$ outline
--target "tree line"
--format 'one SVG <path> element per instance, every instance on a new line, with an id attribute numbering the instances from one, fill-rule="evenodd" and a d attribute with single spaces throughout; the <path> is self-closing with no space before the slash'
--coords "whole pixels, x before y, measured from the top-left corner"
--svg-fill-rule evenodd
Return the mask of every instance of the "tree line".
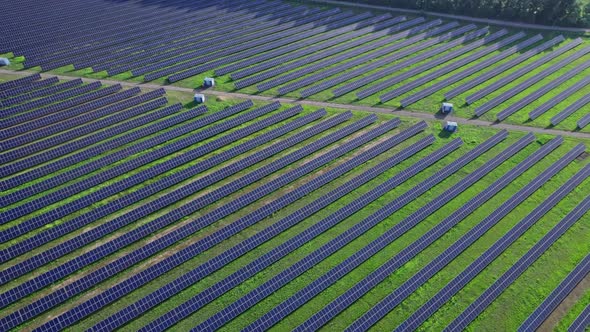
<path id="1" fill-rule="evenodd" d="M 360 2 L 377 5 L 446 13 L 495 19 L 519 21 L 525 23 L 562 26 L 585 27 L 590 26 L 590 2 L 586 0 L 361 0 Z"/>

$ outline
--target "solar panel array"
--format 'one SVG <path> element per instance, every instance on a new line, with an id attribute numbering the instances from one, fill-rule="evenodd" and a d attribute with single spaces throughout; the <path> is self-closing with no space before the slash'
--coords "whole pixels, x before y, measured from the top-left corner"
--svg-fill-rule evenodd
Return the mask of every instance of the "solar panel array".
<path id="1" fill-rule="evenodd" d="M 590 46 L 576 52 L 538 73 L 532 77 L 501 94 L 480 106 L 475 109 L 475 115 L 480 116 L 505 101 L 543 79 L 590 52 Z"/>
<path id="2" fill-rule="evenodd" d="M 516 112 L 532 102 L 539 99 L 542 96 L 564 83 L 568 81 L 576 75 L 582 71 L 590 66 L 590 61 L 585 63 L 580 66 L 578 66 L 548 83 L 511 105 L 497 114 L 498 120 L 503 120 Z"/>
<path id="3" fill-rule="evenodd" d="M 590 196 L 580 203 L 569 213 L 529 250 L 513 265 L 503 274 L 456 318 L 444 330 L 451 331 L 458 329 L 464 328 L 472 321 L 493 301 L 529 267 L 578 220 L 590 209 Z M 583 170 L 587 172 L 588 166 Z"/>
<path id="4" fill-rule="evenodd" d="M 487 81 L 492 78 L 501 74 L 515 66 L 544 51 L 556 45 L 565 40 L 565 38 L 561 35 L 537 46 L 526 52 L 494 68 L 455 88 L 445 93 L 445 99 L 449 100 L 456 96 L 465 92 Z M 527 70 L 523 70 L 522 73 L 525 73 L 529 71 L 533 68 L 541 65 L 542 64 L 539 60 L 534 66 L 530 66 Z"/>
<path id="5" fill-rule="evenodd" d="M 334 91 L 335 95 L 341 95 L 342 91 L 354 89 L 367 84 L 366 81 L 372 82 L 387 76 L 407 67 L 412 66 L 424 60 L 438 55 L 442 52 L 447 51 L 465 42 L 475 39 L 484 35 L 488 32 L 488 28 L 482 28 L 465 36 L 440 46 L 431 49 L 407 60 L 396 64 L 373 74 L 362 81 L 345 85 L 345 86 Z M 443 58 L 438 58 L 404 73 L 403 78 L 408 78 L 426 69 L 427 67 L 432 68 L 436 63 L 440 64 L 451 59 L 459 53 L 463 51 L 467 52 L 468 48 L 463 47 L 460 52 L 453 51 L 452 53 L 446 53 L 447 56 Z M 402 75 L 381 82 L 357 93 L 357 98 L 362 99 L 376 93 L 385 88 L 402 80 Z M 475 47 L 481 46 L 482 40 L 469 44 Z M 506 31 L 503 30 L 495 34 L 495 37 L 499 37 Z"/>
<path id="6" fill-rule="evenodd" d="M 590 254 L 588 254 L 574 269 L 549 295 L 523 323 L 518 330 L 519 332 L 526 331 L 531 331 L 537 329 L 553 311 L 559 304 L 575 287 L 590 271 Z"/>
<path id="7" fill-rule="evenodd" d="M 453 62 L 444 67 L 429 73 L 415 80 L 405 84 L 401 87 L 395 89 L 380 96 L 381 101 L 385 102 L 405 93 L 428 82 L 453 71 L 486 56 L 490 53 L 498 50 L 526 36 L 524 33 L 520 32 L 509 37 L 501 41 Z"/>
<path id="8" fill-rule="evenodd" d="M 560 138 L 554 140 L 527 158 L 465 204 L 448 217 L 424 234 L 420 238 L 409 245 L 366 277 L 304 322 L 298 329 L 316 327 L 323 325 L 374 287 L 401 266 L 410 260 L 447 232 L 458 223 L 494 196 L 502 189 L 561 144 L 564 140 Z M 515 149 L 531 140 L 532 135 L 527 135 Z"/>
<path id="9" fill-rule="evenodd" d="M 585 149 L 581 144 L 561 158 L 506 201 L 500 207 L 495 210 L 439 255 L 422 269 L 388 295 L 381 301 L 364 314 L 351 325 L 347 330 L 351 331 L 368 328 L 398 305 L 406 298 L 418 289 L 422 285 L 485 233 L 545 183 L 552 177 L 576 158 Z"/>
<path id="10" fill-rule="evenodd" d="M 590 94 L 587 94 L 582 97 L 570 105 L 569 105 L 559 113 L 550 119 L 551 123 L 551 124 L 555 126 L 574 113 L 590 102 Z"/>
<path id="11" fill-rule="evenodd" d="M 564 100 L 590 83 L 590 77 L 587 76 L 578 81 L 558 94 L 529 113 L 529 118 L 534 120 Z"/>
<path id="12" fill-rule="evenodd" d="M 499 61 L 543 39 L 542 36 L 539 34 L 520 43 L 501 52 L 501 53 L 481 61 L 476 64 L 437 83 L 401 100 L 402 107 L 406 107 L 411 104 L 421 99 L 431 95 L 438 91 L 475 73 L 480 71 L 485 68 L 495 64 Z"/>
<path id="13" fill-rule="evenodd" d="M 496 91 L 500 88 L 534 70 L 544 64 L 548 62 L 578 46 L 583 42 L 579 37 L 554 51 L 523 67 L 522 67 L 506 76 L 490 84 L 484 88 L 466 97 L 466 103 L 471 104 Z"/>
<path id="14" fill-rule="evenodd" d="M 452 22 L 442 26 L 396 43 L 389 48 L 387 52 L 382 51 L 378 51 L 366 54 L 361 58 L 337 65 L 335 68 L 339 68 L 341 72 L 345 70 L 372 60 L 383 55 L 409 46 L 430 37 L 432 37 L 456 27 L 460 24 L 456 22 Z M 349 79 L 357 77 L 357 73 L 352 73 L 358 70 L 358 74 L 365 72 L 358 69 L 317 84 L 305 89 L 301 93 L 301 97 L 307 97 L 325 90 Z M 425 47 L 424 45 L 430 42 L 425 41 L 416 46 L 410 47 L 401 51 L 396 52 L 396 55 L 402 56 L 405 54 L 409 54 L 411 49 L 417 50 L 418 48 Z M 424 26 L 424 28 L 429 27 L 435 23 L 439 24 L 436 20 L 410 30 L 408 31 L 413 32 L 418 29 L 421 31 Z M 476 28 L 472 24 L 452 32 L 456 34 L 463 29 L 467 31 L 471 28 Z M 375 61 L 383 61 L 383 59 Z"/>
<path id="15" fill-rule="evenodd" d="M 312 53 L 313 49 L 311 48 L 302 49 L 301 52 L 305 51 L 306 57 L 297 61 L 298 53 L 294 53 L 292 57 L 275 59 L 270 63 L 274 68 L 236 82 L 234 86 L 238 89 L 246 87 L 285 73 L 314 62 L 324 60 L 328 57 L 336 55 L 337 59 L 348 58 L 359 54 L 359 52 L 367 52 L 377 48 L 381 47 L 401 38 L 404 36 L 400 33 L 383 39 L 378 39 L 389 34 L 391 30 L 396 31 L 423 22 L 424 18 L 418 18 L 399 24 L 394 27 L 351 40 L 348 38 L 345 39 L 346 43 L 318 52 Z M 259 88 L 266 90 L 285 80 L 295 79 L 306 73 L 298 71 L 288 76 L 278 78 Z M 245 69 L 232 75 L 238 78 L 256 73 L 261 70 L 260 65 Z M 348 57 L 344 57 L 343 54 L 348 54 Z M 283 62 L 297 60 L 292 62 L 285 63 Z M 316 69 L 308 69 L 316 71 Z M 365 43 L 369 44 L 363 45 Z"/>
<path id="16" fill-rule="evenodd" d="M 346 231 L 339 236 L 277 275 L 240 299 L 216 314 L 196 328 L 195 330 L 206 328 L 218 328 L 231 319 L 288 282 L 298 275 L 327 257 L 363 232 L 371 228 L 371 225 L 359 223 Z M 317 223 L 317 225 L 333 225 L 345 219 L 364 207 L 369 203 L 417 174 L 460 146 L 462 142 L 457 139 L 422 160 L 381 184 L 376 188 Z M 214 288 L 201 293 L 186 304 L 184 310 L 195 310 L 208 302 L 208 298 L 211 290 L 215 290 L 222 293 L 224 288 L 235 280 L 241 282 L 250 275 L 250 271 L 259 267 L 263 268 L 269 263 L 273 262 L 276 256 L 286 250 L 292 250 L 303 245 L 310 239 L 321 233 L 321 227 L 314 227 L 313 232 L 306 232 L 281 246 L 269 252 L 224 280 L 213 286 Z"/>
<path id="17" fill-rule="evenodd" d="M 206 139 L 264 115 L 268 112 L 276 109 L 281 105 L 277 102 L 260 107 L 255 110 L 207 128 L 194 134 L 175 141 L 161 148 L 151 151 L 136 158 L 117 165 L 105 171 L 94 177 L 89 178 L 71 185 L 71 188 L 61 188 L 63 192 L 69 193 L 99 184 L 117 176 L 125 174 L 135 169 Z M 4 242 L 31 231 L 67 215 L 74 211 L 87 206 L 121 191 L 143 182 L 148 179 L 171 170 L 183 164 L 178 162 L 181 158 L 174 158 L 150 168 L 143 170 L 80 198 L 40 215 L 31 218 L 13 227 L 0 232 L 0 241 Z M 167 141 L 178 136 L 179 133 L 186 133 L 206 126 L 214 122 L 244 110 L 244 105 L 238 105 L 207 116 L 159 136 L 161 140 Z M 59 199 L 59 195 L 55 192 L 50 196 L 39 197 L 38 202 L 30 202 L 26 205 L 22 205 L 5 213 L 4 223 L 29 213 L 40 206 L 43 201 L 47 201 L 53 198 Z M 183 154 L 183 158 L 196 157 L 201 155 L 203 149 L 196 149 Z M 166 108 L 174 112 L 180 110 L 181 106 L 177 104 Z"/>
<path id="18" fill-rule="evenodd" d="M 264 239 L 269 239 L 277 235 L 283 230 L 306 218 L 299 213 L 292 214 L 281 222 L 279 227 L 269 227 L 255 236 L 245 241 L 249 245 L 241 244 L 222 254 L 214 259 L 217 264 L 210 263 L 202 265 L 168 284 L 159 292 L 151 294 L 93 327 L 94 331 L 106 328 L 112 329 L 126 322 L 140 314 L 154 305 L 163 301 L 202 278 L 203 273 L 209 274 L 224 265 L 218 266 L 221 262 L 225 264 L 239 256 L 244 254 L 247 249 L 253 248 L 263 243 Z M 245 228 L 275 212 L 307 194 L 317 189 L 367 161 L 390 149 L 410 137 L 416 134 L 424 129 L 425 124 L 421 123 L 390 140 L 380 143 L 376 146 L 314 179 L 294 191 L 247 215 L 232 225 L 225 227 L 218 233 L 222 233 L 226 230 L 236 234 L 236 227 Z M 391 159 L 393 163 L 398 163 L 402 160 L 411 156 L 416 151 L 407 149 L 402 153 Z M 149 325 L 159 324 L 166 321 L 169 325 L 171 312 Z M 417 144 L 422 149 L 433 142 L 433 137 Z M 212 235 L 216 242 L 206 245 L 210 246 L 224 239 L 227 235 Z M 356 186 L 369 180 L 361 176 L 357 178 L 360 182 L 354 182 Z M 319 200 L 325 206 L 328 200 L 324 198 Z M 314 213 L 306 209 L 305 215 L 308 216 Z M 389 125 L 397 125 L 395 120 Z M 344 193 L 339 193 L 337 197 L 341 197 Z M 327 199 L 334 201 L 334 197 Z M 368 175 L 372 177 L 377 176 L 372 174 Z M 315 212 L 319 208 L 314 207 Z M 147 330 L 154 327 L 146 327 Z"/>
<path id="19" fill-rule="evenodd" d="M 109 264 L 60 290 L 49 295 L 15 313 L 16 315 L 7 319 L 7 323 L 16 324 L 24 318 L 34 316 L 47 309 L 47 303 L 53 303 L 57 299 L 64 300 L 64 294 L 68 294 L 67 298 L 86 289 L 97 282 L 105 279 L 161 250 L 227 215 L 232 213 L 248 205 L 300 176 L 297 171 L 284 175 L 264 185 L 240 198 L 204 215 L 191 223 L 185 225 Z M 372 123 L 376 120 L 376 116 L 369 116 L 322 138 L 296 151 L 255 170 L 248 174 L 176 209 L 133 231 L 127 233 L 114 241 L 120 243 L 141 238 L 139 231 L 145 231 L 147 227 L 152 227 L 166 221 L 169 223 L 175 221 L 236 191 L 322 148 L 351 134 Z M 162 266 L 172 264 L 176 267 L 175 259 L 183 261 L 191 257 L 184 254 L 190 247 L 171 256 L 150 268 L 115 286 L 105 293 L 101 293 L 99 302 L 95 299 L 83 303 L 53 320 L 49 321 L 43 328 L 54 326 L 66 326 L 95 310 L 101 307 L 100 303 L 109 299 L 113 300 L 127 291 L 131 291 L 134 285 L 138 286 L 149 275 L 155 278 L 164 272 Z M 109 250 L 114 249 L 112 243 L 93 250 Z"/>
<path id="20" fill-rule="evenodd" d="M 11 258 L 22 254 L 31 248 L 68 233 L 116 210 L 122 208 L 158 192 L 162 189 L 179 183 L 193 175 L 198 174 L 257 146 L 317 119 L 319 117 L 324 116 L 326 112 L 318 111 L 263 135 L 255 140 L 246 143 L 222 153 L 215 157 L 204 162 L 196 164 L 174 176 L 170 177 L 149 185 L 124 198 L 119 199 L 89 213 L 76 218 L 70 223 L 58 227 L 22 242 L 3 251 L 3 257 Z M 6 271 L 7 275 L 20 275 L 35 267 L 51 262 L 52 258 L 57 258 L 116 230 L 121 228 L 170 204 L 170 198 L 162 198 L 149 205 L 119 217 L 99 227 L 83 237 L 74 239 L 30 259 Z M 276 123 L 291 114 L 299 112 L 300 108 L 295 108 L 287 112 L 274 116 L 256 123 L 240 131 L 216 141 L 212 145 L 219 146 L 240 138 Z M 226 168 L 204 178 L 202 182 L 195 186 L 193 191 L 203 188 L 246 168 L 247 163 L 238 168 L 230 169 Z M 326 122 L 321 126 L 332 126 L 346 120 L 346 117 L 339 117 Z M 184 188 L 182 192 L 168 195 L 169 197 L 174 198 L 190 195 L 191 191 Z M 270 153 L 266 150 L 250 159 L 256 161 L 262 160 Z M 300 139 L 294 139 L 289 144 L 298 143 Z M 147 230 L 154 231 L 151 227 Z"/>
<path id="21" fill-rule="evenodd" d="M 7 98 L 16 96 L 20 94 L 28 92 L 38 88 L 57 83 L 60 80 L 56 77 L 50 77 L 50 78 L 29 83 L 24 83 L 24 84 L 4 91 L 0 91 L 0 98 Z"/>
<path id="22" fill-rule="evenodd" d="M 590 174 L 590 164 L 583 171 L 577 174 L 554 192 L 543 202 L 539 204 L 536 208 L 514 226 L 453 279 L 449 282 L 408 318 L 397 327 L 399 331 L 411 329 L 415 329 L 423 323 L 453 296 L 463 288 L 491 263 L 495 259 L 499 256 L 512 244 L 567 195 L 584 181 Z M 549 247 L 548 246 L 542 249 L 543 252 Z"/>
<path id="23" fill-rule="evenodd" d="M 432 200 L 426 205 L 416 211 L 409 217 L 387 230 L 380 236 L 359 250 L 332 269 L 277 306 L 246 328 L 251 331 L 269 328 L 290 313 L 333 284 L 381 250 L 410 230 L 423 220 L 484 176 L 505 160 L 531 142 L 532 137 L 528 137 L 515 146 L 510 148 L 499 156 L 491 160 L 485 165 L 447 190 L 444 194 Z M 376 212 L 364 221 L 374 224 L 374 219 L 382 221 L 391 214 L 390 211 L 397 211 L 394 201 Z M 319 328 L 315 319 L 320 316 L 323 320 L 329 318 L 323 309 L 300 326 L 299 330 L 306 330 L 310 328 Z M 443 174 L 436 174 L 432 176 L 439 176 Z M 485 151 L 485 147 L 479 147 Z M 344 304 L 340 301 L 339 306 Z M 450 167 L 457 167 L 455 164 Z M 368 286 L 363 283 L 363 287 Z"/>

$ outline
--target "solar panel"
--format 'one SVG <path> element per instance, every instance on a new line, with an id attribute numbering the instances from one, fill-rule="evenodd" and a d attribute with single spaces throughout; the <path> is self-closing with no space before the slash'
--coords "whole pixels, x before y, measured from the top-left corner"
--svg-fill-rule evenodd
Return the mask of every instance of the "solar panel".
<path id="1" fill-rule="evenodd" d="M 295 129 L 305 125 L 325 115 L 325 111 L 320 110 L 296 120 L 286 125 L 261 135 L 255 139 L 223 152 L 203 162 L 198 163 L 179 173 L 173 177 L 165 178 L 136 191 L 133 195 L 116 200 L 96 209 L 92 212 L 76 217 L 69 224 L 56 226 L 50 230 L 14 245 L 2 253 L 6 260 L 24 253 L 32 247 L 37 246 L 70 232 L 126 206 L 159 192 L 164 188 L 170 187 L 187 179 L 192 175 L 200 173 L 234 157 Z M 169 199 L 162 198 L 148 206 L 135 210 L 117 218 L 84 235 L 81 239 L 76 239 L 59 245 L 54 248 L 13 267 L 10 271 L 6 270 L 6 275 L 19 275 L 49 262 L 54 258 L 59 257 L 152 213 L 169 205 Z M 234 134 L 216 140 L 212 145 L 218 147 L 262 129 L 266 128 L 269 124 L 277 123 L 289 115 L 300 111 L 300 108 L 295 108 L 244 128 Z M 249 166 L 245 164 L 238 168 L 230 169 L 226 168 L 211 175 L 206 176 L 198 186 L 194 186 L 194 193 Z M 346 120 L 346 116 L 341 116 L 324 123 L 321 126 L 334 125 Z M 268 148 L 264 153 L 259 153 L 254 160 L 260 159 L 269 154 Z M 186 196 L 191 193 L 184 187 L 182 195 Z M 299 141 L 295 140 L 288 143 L 292 144 Z M 175 195 L 177 200 L 182 196 Z M 175 194 L 168 195 L 174 198 Z"/>
<path id="2" fill-rule="evenodd" d="M 578 220 L 590 209 L 590 197 L 588 197 L 579 204 L 563 219 L 556 225 L 540 240 L 503 274 L 473 302 L 456 318 L 444 329 L 447 331 L 454 331 L 465 328 L 472 321 L 487 307 L 529 267 L 558 239 Z M 589 168 L 587 164 L 586 171 Z"/>
<path id="3" fill-rule="evenodd" d="M 424 234 L 420 238 L 409 245 L 366 277 L 326 306 L 300 325 L 298 329 L 305 328 L 319 327 L 326 323 L 369 291 L 397 269 L 409 261 L 442 236 L 458 223 L 494 196 L 532 166 L 551 152 L 563 142 L 563 138 L 559 137 L 553 140 L 531 155 L 470 200 L 460 208 Z M 529 134 L 509 150 L 505 150 L 504 155 L 497 158 L 497 160 L 486 166 L 483 170 L 494 166 L 499 161 L 505 160 L 507 156 L 521 149 L 533 140 L 533 136 Z"/>
<path id="4" fill-rule="evenodd" d="M 561 47 L 560 48 L 545 55 L 539 59 L 515 71 L 480 90 L 466 97 L 466 103 L 471 104 L 480 99 L 496 91 L 500 88 L 517 79 L 523 76 L 542 65 L 574 48 L 582 43 L 582 39 L 578 38 Z M 494 70 L 499 70 L 498 68 Z"/>
<path id="5" fill-rule="evenodd" d="M 590 254 L 588 254 L 574 269 L 551 293 L 523 323 L 518 330 L 519 332 L 536 330 L 540 326 L 559 304 L 590 271 Z"/>
<path id="6" fill-rule="evenodd" d="M 503 120 L 516 112 L 532 102 L 538 99 L 550 91 L 554 89 L 563 83 L 568 81 L 583 70 L 590 67 L 590 62 L 586 62 L 580 66 L 578 66 L 548 83 L 516 102 L 497 114 L 498 120 Z"/>
<path id="7" fill-rule="evenodd" d="M 564 156 L 554 163 L 547 169 L 506 201 L 501 206 L 486 217 L 478 224 L 450 246 L 422 269 L 401 285 L 347 328 L 348 331 L 363 329 L 374 324 L 385 315 L 398 305 L 406 298 L 462 252 L 539 188 L 562 169 L 577 157 L 584 149 L 583 145 L 579 145 Z"/>
<path id="8" fill-rule="evenodd" d="M 76 87 L 82 85 L 82 79 L 76 79 L 74 80 L 68 81 L 41 89 L 32 91 L 27 93 L 16 96 L 6 99 L 0 101 L 0 107 L 6 108 L 15 105 L 20 104 L 31 101 L 32 99 L 44 97 L 57 93 L 57 92 Z M 5 114 L 8 115 L 13 115 L 11 114 Z"/>
<path id="9" fill-rule="evenodd" d="M 525 81 L 515 86 L 480 106 L 475 109 L 475 115 L 480 116 L 519 93 L 526 89 L 574 61 L 582 57 L 590 51 L 590 47 L 587 47 L 565 58 L 531 77 Z"/>
<path id="10" fill-rule="evenodd" d="M 585 114 L 579 121 L 578 119 L 577 126 L 580 130 L 581 129 L 588 125 L 590 122 L 590 114 Z"/>
<path id="11" fill-rule="evenodd" d="M 581 184 L 582 181 L 590 175 L 590 165 L 587 165 L 585 172 L 579 173 L 550 195 L 545 201 L 540 204 L 531 212 L 514 226 L 468 266 L 433 296 L 407 319 L 397 327 L 398 332 L 417 328 L 432 315 L 453 296 L 457 293 L 464 287 L 512 244 L 517 240 L 540 219 L 569 193 Z"/>
<path id="12" fill-rule="evenodd" d="M 484 73 L 479 75 L 471 80 L 445 93 L 445 99 L 449 100 L 456 96 L 469 90 L 481 84 L 515 66 L 525 61 L 535 55 L 550 48 L 566 39 L 561 35 L 535 47 L 528 51 Z M 535 68 L 541 65 L 541 62 L 538 62 L 528 70 Z"/>

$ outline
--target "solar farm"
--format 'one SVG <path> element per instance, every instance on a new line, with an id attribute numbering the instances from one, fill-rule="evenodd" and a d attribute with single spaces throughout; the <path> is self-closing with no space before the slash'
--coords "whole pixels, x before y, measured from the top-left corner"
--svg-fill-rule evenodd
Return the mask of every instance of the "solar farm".
<path id="1" fill-rule="evenodd" d="M 586 331 L 590 325 L 590 40 L 587 35 L 530 30 L 313 2 L 196 0 L 22 1 L 29 11 L 9 7 L 0 11 L 0 56 L 7 62 L 0 70 L 0 331 L 214 331 L 367 331 L 536 331 Z"/>

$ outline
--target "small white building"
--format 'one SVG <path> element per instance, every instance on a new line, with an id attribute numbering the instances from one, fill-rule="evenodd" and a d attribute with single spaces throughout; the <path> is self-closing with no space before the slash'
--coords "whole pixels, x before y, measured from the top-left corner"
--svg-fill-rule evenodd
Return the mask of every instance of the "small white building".
<path id="1" fill-rule="evenodd" d="M 203 87 L 207 88 L 209 87 L 213 87 L 215 86 L 215 82 L 214 78 L 205 77 L 204 80 Z"/>
<path id="2" fill-rule="evenodd" d="M 10 63 L 9 59 L 5 58 L 0 58 L 0 66 L 6 66 L 10 65 Z"/>
<path id="3" fill-rule="evenodd" d="M 440 110 L 443 114 L 448 114 L 452 112 L 453 110 L 453 103 L 443 102 L 441 107 Z"/>
<path id="4" fill-rule="evenodd" d="M 456 132 L 458 128 L 458 124 L 455 122 L 447 121 L 444 127 L 444 130 L 448 132 Z"/>
<path id="5" fill-rule="evenodd" d="M 194 102 L 198 104 L 205 103 L 206 97 L 205 99 L 205 95 L 196 93 L 194 96 Z"/>

